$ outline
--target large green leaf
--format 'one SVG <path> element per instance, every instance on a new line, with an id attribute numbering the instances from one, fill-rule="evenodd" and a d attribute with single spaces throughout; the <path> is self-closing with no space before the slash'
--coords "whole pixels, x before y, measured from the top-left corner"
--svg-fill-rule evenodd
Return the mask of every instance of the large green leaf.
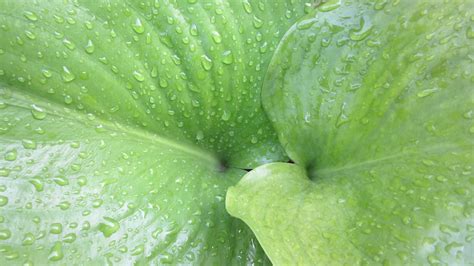
<path id="1" fill-rule="evenodd" d="M 286 29 L 303 13 L 303 1 L 98 1 L 0 1 L 0 238 L 0 265 L 30 263 L 42 265 L 56 261 L 62 264 L 149 263 L 246 264 L 268 262 L 252 234 L 245 225 L 225 212 L 224 199 L 226 188 L 235 183 L 245 172 L 236 168 L 252 167 L 260 163 L 285 158 L 260 104 L 260 86 L 272 53 Z"/>
<path id="2" fill-rule="evenodd" d="M 246 175 L 236 187 L 229 189 L 226 200 L 228 211 L 246 222 L 252 229 L 272 261 L 277 264 L 344 264 L 385 263 L 397 265 L 442 264 L 472 264 L 474 244 L 474 176 L 471 170 L 474 164 L 473 143 L 474 129 L 473 22 L 473 1 L 421 1 L 333 1 L 322 5 L 314 15 L 306 17 L 291 28 L 279 46 L 269 68 L 263 91 L 263 103 L 287 152 L 297 165 L 278 163 L 260 167 Z"/>

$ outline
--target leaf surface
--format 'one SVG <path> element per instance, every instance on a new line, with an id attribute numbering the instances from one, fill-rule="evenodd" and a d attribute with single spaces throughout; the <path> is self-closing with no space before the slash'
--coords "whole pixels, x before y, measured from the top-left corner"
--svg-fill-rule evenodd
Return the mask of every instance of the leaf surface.
<path id="1" fill-rule="evenodd" d="M 275 134 L 262 110 L 260 96 L 262 81 L 272 53 L 284 32 L 303 12 L 303 1 L 188 1 L 1 1 L 0 6 L 0 196 L 0 264 L 72 264 L 83 263 L 92 265 L 115 264 L 264 264 L 269 262 L 249 229 L 241 222 L 227 214 L 224 207 L 225 190 L 246 172 L 239 169 L 285 158 Z"/>
<path id="2" fill-rule="evenodd" d="M 304 18 L 292 27 L 279 46 L 269 68 L 263 90 L 263 104 L 279 135 L 279 139 L 295 165 L 278 163 L 260 167 L 248 174 L 227 193 L 227 209 L 231 214 L 244 220 L 253 230 L 272 262 L 276 264 L 318 264 L 322 265 L 390 263 L 395 265 L 444 264 L 468 264 L 473 262 L 474 203 L 472 193 L 474 187 L 473 164 L 473 64 L 472 5 L 470 1 L 443 2 L 439 1 L 331 1 L 320 6 L 315 14 Z"/>

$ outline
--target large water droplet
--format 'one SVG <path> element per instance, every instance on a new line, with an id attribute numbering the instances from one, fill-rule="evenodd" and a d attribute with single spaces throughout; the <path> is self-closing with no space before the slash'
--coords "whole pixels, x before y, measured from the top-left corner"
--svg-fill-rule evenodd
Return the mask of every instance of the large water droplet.
<path id="1" fill-rule="evenodd" d="M 46 117 L 46 113 L 45 113 L 44 109 L 33 104 L 31 107 L 32 107 L 31 111 L 33 118 L 34 118 L 38 120 L 42 120 Z"/>
<path id="2" fill-rule="evenodd" d="M 227 50 L 222 53 L 222 62 L 225 64 L 229 65 L 233 63 L 234 59 L 232 52 L 233 51 Z"/>
<path id="3" fill-rule="evenodd" d="M 104 217 L 104 222 L 100 223 L 98 227 L 99 231 L 101 231 L 105 237 L 109 237 L 120 229 L 120 225 L 119 222 L 112 218 L 108 217 Z"/>
<path id="4" fill-rule="evenodd" d="M 198 34 L 198 30 L 196 25 L 194 24 L 193 23 L 190 27 L 190 34 L 193 36 L 197 36 Z"/>
<path id="5" fill-rule="evenodd" d="M 251 12 L 252 14 L 252 7 L 248 0 L 244 0 L 243 3 L 243 7 L 246 13 L 250 14 Z"/>
<path id="6" fill-rule="evenodd" d="M 7 229 L 1 229 L 0 232 L 0 240 L 5 240 L 10 238 L 11 236 L 11 231 Z"/>
<path id="7" fill-rule="evenodd" d="M 31 245 L 33 244 L 35 240 L 35 236 L 31 233 L 30 234 L 29 232 L 25 234 L 23 239 L 22 241 L 22 245 L 28 246 L 26 245 Z"/>
<path id="8" fill-rule="evenodd" d="M 56 242 L 51 249 L 49 254 L 48 259 L 52 261 L 57 261 L 61 260 L 64 256 L 62 248 L 62 243 L 60 242 Z"/>
<path id="9" fill-rule="evenodd" d="M 9 151 L 5 154 L 4 159 L 7 161 L 15 161 L 17 158 L 17 152 L 16 150 L 12 150 L 10 151 Z"/>
<path id="10" fill-rule="evenodd" d="M 50 233 L 55 234 L 61 234 L 62 232 L 62 224 L 58 223 L 53 223 L 52 225 L 51 223 Z"/>
<path id="11" fill-rule="evenodd" d="M 42 181 L 40 179 L 34 178 L 36 179 L 33 179 L 29 181 L 34 187 L 37 192 L 39 192 L 43 191 L 44 187 Z"/>
<path id="12" fill-rule="evenodd" d="M 134 30 L 136 33 L 141 34 L 143 33 L 145 29 L 144 26 L 139 18 L 136 18 L 135 22 L 132 25 L 133 30 Z"/>
<path id="13" fill-rule="evenodd" d="M 222 38 L 219 32 L 215 31 L 213 31 L 211 35 L 212 35 L 212 38 L 215 43 L 218 44 L 222 42 Z"/>
<path id="14" fill-rule="evenodd" d="M 431 89 L 426 89 L 422 91 L 417 93 L 417 97 L 422 98 L 429 96 L 433 94 L 439 90 L 437 88 L 433 88 Z"/>
<path id="15" fill-rule="evenodd" d="M 64 66 L 63 67 L 62 71 L 61 76 L 64 82 L 68 83 L 69 82 L 73 81 L 75 79 L 75 75 L 70 71 L 68 67 Z"/>
<path id="16" fill-rule="evenodd" d="M 0 207 L 2 207 L 8 204 L 8 197 L 1 195 L 0 196 Z"/>
<path id="17" fill-rule="evenodd" d="M 71 40 L 65 39 L 64 38 L 63 43 L 69 50 L 74 50 L 75 48 L 75 44 L 70 41 Z"/>
<path id="18" fill-rule="evenodd" d="M 231 113 L 227 111 L 224 111 L 221 117 L 222 120 L 224 121 L 228 121 L 230 119 L 231 115 Z"/>
<path id="19" fill-rule="evenodd" d="M 35 12 L 30 11 L 26 11 L 25 10 L 24 15 L 28 20 L 33 21 L 37 21 L 38 19 L 38 17 Z"/>
<path id="20" fill-rule="evenodd" d="M 85 51 L 89 54 L 92 54 L 94 52 L 95 48 L 93 42 L 90 40 L 89 39 L 85 47 Z"/>
<path id="21" fill-rule="evenodd" d="M 137 81 L 142 82 L 145 80 L 145 76 L 143 75 L 141 71 L 137 70 L 136 69 L 133 73 L 132 72 L 133 76 Z"/>
<path id="22" fill-rule="evenodd" d="M 361 16 L 359 28 L 350 30 L 349 32 L 349 36 L 351 40 L 355 41 L 359 41 L 363 40 L 369 36 L 372 30 L 373 26 L 370 21 L 367 20 L 362 17 Z"/>
<path id="23" fill-rule="evenodd" d="M 201 64 L 204 70 L 209 71 L 212 67 L 212 60 L 206 55 L 202 55 L 201 58 Z"/>

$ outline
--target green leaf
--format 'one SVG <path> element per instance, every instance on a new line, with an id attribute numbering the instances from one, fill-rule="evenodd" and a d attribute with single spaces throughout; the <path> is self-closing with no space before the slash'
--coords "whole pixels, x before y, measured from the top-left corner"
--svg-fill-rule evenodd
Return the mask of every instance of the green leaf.
<path id="1" fill-rule="evenodd" d="M 323 265 L 384 263 L 398 265 L 443 264 L 468 264 L 473 262 L 474 236 L 474 199 L 473 150 L 474 118 L 472 9 L 469 1 L 348 1 L 341 3 L 334 1 L 321 5 L 318 11 L 295 24 L 282 40 L 269 67 L 263 90 L 263 104 L 279 135 L 280 141 L 291 158 L 298 166 L 287 164 L 272 164 L 258 168 L 246 175 L 238 185 L 227 192 L 226 207 L 231 214 L 244 220 L 253 230 L 270 259 L 276 264 L 319 264 Z"/>
<path id="2" fill-rule="evenodd" d="M 227 214 L 224 207 L 225 190 L 246 172 L 239 169 L 285 158 L 270 123 L 262 111 L 260 96 L 262 81 L 272 53 L 285 31 L 303 12 L 303 1 L 98 1 L 1 1 L 0 6 L 0 205 L 0 264 L 44 264 L 56 262 L 63 264 L 212 264 L 264 264 L 268 262 L 250 230 L 241 222 Z"/>

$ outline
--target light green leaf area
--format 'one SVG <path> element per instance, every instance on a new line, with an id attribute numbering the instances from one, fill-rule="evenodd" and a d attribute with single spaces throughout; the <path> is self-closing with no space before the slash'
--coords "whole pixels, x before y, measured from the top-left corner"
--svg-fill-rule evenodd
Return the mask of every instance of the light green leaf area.
<path id="1" fill-rule="evenodd" d="M 252 233 L 243 223 L 227 214 L 224 207 L 225 190 L 246 172 L 239 169 L 285 158 L 276 136 L 261 108 L 260 87 L 272 53 L 287 28 L 304 13 L 302 1 L 1 1 L 0 9 L 0 265 L 86 264 L 90 265 L 123 264 L 264 264 L 268 261 Z"/>
<path id="2" fill-rule="evenodd" d="M 285 36 L 270 64 L 263 91 L 263 104 L 279 135 L 280 141 L 296 165 L 278 163 L 259 167 L 248 174 L 227 193 L 227 209 L 231 214 L 244 220 L 253 230 L 270 259 L 276 264 L 338 265 L 377 264 L 397 265 L 444 264 L 469 265 L 473 263 L 474 237 L 474 177 L 472 170 L 474 163 L 474 132 L 473 19 L 472 1 L 332 1 L 320 6 L 317 12 L 296 23 Z"/>

